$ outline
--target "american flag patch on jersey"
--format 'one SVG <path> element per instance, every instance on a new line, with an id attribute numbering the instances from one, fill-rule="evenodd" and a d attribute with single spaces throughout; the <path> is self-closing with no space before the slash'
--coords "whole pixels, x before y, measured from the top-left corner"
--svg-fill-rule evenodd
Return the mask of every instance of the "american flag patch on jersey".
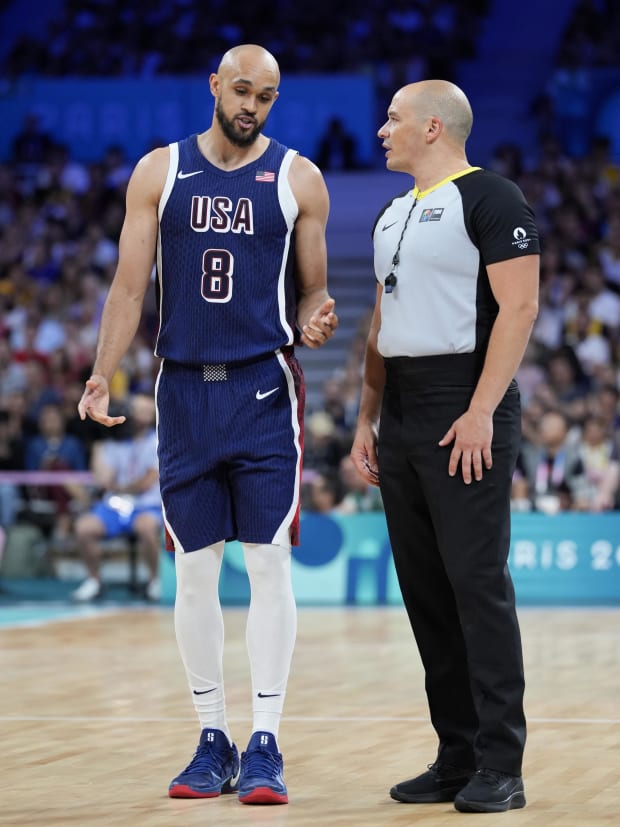
<path id="1" fill-rule="evenodd" d="M 260 170 L 256 172 L 255 181 L 260 182 L 275 182 L 275 172 L 272 171 Z"/>

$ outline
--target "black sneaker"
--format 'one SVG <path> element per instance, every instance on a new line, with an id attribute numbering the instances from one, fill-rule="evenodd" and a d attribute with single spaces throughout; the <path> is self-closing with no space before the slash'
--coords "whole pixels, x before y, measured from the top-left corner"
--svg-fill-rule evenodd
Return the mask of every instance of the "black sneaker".
<path id="1" fill-rule="evenodd" d="M 454 805 L 457 810 L 463 812 L 501 812 L 524 807 L 526 803 L 523 781 L 521 776 L 516 776 L 488 769 L 480 769 L 475 774 L 465 788 L 461 790 L 455 798 Z"/>
<path id="2" fill-rule="evenodd" d="M 397 784 L 391 788 L 390 795 L 394 800 L 406 803 L 436 803 L 453 801 L 457 793 L 468 784 L 474 772 L 438 761 L 433 764 L 429 765 L 427 771 L 412 779 Z"/>

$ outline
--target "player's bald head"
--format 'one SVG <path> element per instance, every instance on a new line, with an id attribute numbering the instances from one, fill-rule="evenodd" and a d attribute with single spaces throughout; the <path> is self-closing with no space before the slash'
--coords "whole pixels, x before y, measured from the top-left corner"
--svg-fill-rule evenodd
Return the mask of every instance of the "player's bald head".
<path id="1" fill-rule="evenodd" d="M 257 74 L 264 78 L 271 76 L 273 89 L 277 90 L 280 80 L 280 73 L 278 64 L 274 56 L 267 49 L 255 44 L 244 44 L 233 47 L 223 55 L 218 68 L 217 74 L 242 79 L 250 79 Z"/>
<path id="2" fill-rule="evenodd" d="M 407 85 L 400 90 L 401 103 L 414 109 L 417 117 L 424 119 L 431 117 L 435 117 L 441 120 L 448 135 L 457 142 L 464 144 L 470 134 L 473 122 L 473 115 L 471 106 L 464 92 L 457 86 L 449 81 L 441 80 L 427 80 Z"/>

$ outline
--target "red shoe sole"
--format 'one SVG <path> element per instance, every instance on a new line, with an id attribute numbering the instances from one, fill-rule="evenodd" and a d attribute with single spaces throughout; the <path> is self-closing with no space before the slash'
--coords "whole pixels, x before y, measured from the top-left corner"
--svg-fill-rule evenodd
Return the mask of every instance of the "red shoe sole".
<path id="1" fill-rule="evenodd" d="M 244 804 L 288 804 L 288 796 L 285 794 L 280 794 L 267 787 L 257 787 L 249 793 L 239 798 L 240 802 Z"/>
<path id="2" fill-rule="evenodd" d="M 196 799 L 216 797 L 220 796 L 220 791 L 203 793 L 198 792 L 187 786 L 183 785 L 174 785 L 176 786 L 169 790 L 169 797 L 173 798 Z"/>

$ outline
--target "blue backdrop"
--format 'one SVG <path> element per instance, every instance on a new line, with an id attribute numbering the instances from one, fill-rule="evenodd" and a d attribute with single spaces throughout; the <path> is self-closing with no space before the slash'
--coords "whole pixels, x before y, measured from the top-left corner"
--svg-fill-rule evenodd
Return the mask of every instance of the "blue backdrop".
<path id="1" fill-rule="evenodd" d="M 0 99 L 0 158 L 8 160 L 12 138 L 20 131 L 26 114 L 35 112 L 40 118 L 42 127 L 69 148 L 73 157 L 81 161 L 99 161 L 108 145 L 118 144 L 124 147 L 129 158 L 135 161 L 156 142 L 167 143 L 204 130 L 210 125 L 214 102 L 206 77 L 108 80 L 53 80 L 25 78 L 12 85 Z M 309 157 L 315 157 L 318 140 L 332 116 L 341 116 L 346 102 L 346 127 L 356 138 L 360 160 L 368 164 L 377 143 L 375 134 L 380 125 L 376 122 L 372 84 L 366 75 L 335 75 L 295 76 L 281 80 L 280 95 L 270 114 L 265 133 Z"/>
<path id="2" fill-rule="evenodd" d="M 551 516 L 540 514 L 514 514 L 509 563 L 520 605 L 620 605 L 620 513 L 609 513 L 604 515 L 566 514 Z M 302 545 L 293 550 L 293 579 L 298 605 L 398 605 L 402 602 L 393 566 L 384 515 L 371 514 L 347 516 L 303 514 L 301 530 Z M 242 549 L 238 543 L 229 543 L 226 549 L 220 587 L 223 602 L 229 604 L 248 603 L 249 586 L 244 566 Z M 174 566 L 171 555 L 165 555 L 162 564 L 165 602 L 172 602 L 174 597 Z"/>

